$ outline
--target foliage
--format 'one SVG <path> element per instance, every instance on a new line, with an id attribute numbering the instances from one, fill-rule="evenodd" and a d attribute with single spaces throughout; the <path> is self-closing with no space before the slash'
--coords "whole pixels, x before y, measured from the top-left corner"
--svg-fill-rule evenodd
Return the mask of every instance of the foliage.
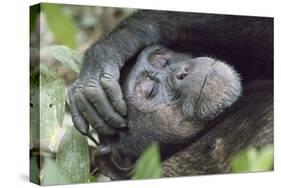
<path id="1" fill-rule="evenodd" d="M 77 49 L 77 28 L 71 13 L 67 15 L 67 8 L 65 5 L 41 3 L 30 8 L 30 45 L 39 50 L 36 41 L 40 39 L 44 47 L 46 41 L 47 46 L 50 42 L 47 36 L 45 41 L 38 38 L 39 30 L 39 19 L 42 14 L 46 19 L 41 23 L 45 24 L 49 27 L 43 27 L 42 34 L 49 36 L 50 31 L 55 41 L 51 41 L 58 45 L 53 45 L 40 49 L 40 53 L 36 54 L 32 54 L 32 59 L 30 81 L 30 129 L 31 153 L 30 160 L 31 178 L 32 182 L 47 185 L 74 183 L 83 182 L 93 182 L 97 181 L 96 177 L 90 174 L 90 157 L 87 139 L 80 134 L 74 128 L 70 127 L 64 122 L 66 98 L 65 95 L 66 83 L 77 76 L 72 72 L 79 73 L 83 55 L 72 49 Z M 57 76 L 66 70 L 62 66 L 67 68 L 72 71 L 66 73 L 66 76 Z M 57 61 L 61 64 L 57 67 Z M 52 61 L 48 61 L 50 57 Z M 44 28 L 47 28 L 46 33 Z M 85 36 L 89 36 L 84 33 Z M 36 57 L 40 54 L 40 57 Z M 45 56 L 47 61 L 45 62 Z"/>
<path id="2" fill-rule="evenodd" d="M 35 68 L 31 74 L 31 133 L 32 141 L 40 139 L 40 143 L 47 144 L 47 151 L 54 151 L 54 145 L 59 144 L 58 150 L 56 154 L 56 161 L 43 155 L 44 161 L 41 171 L 40 170 L 36 160 L 37 160 L 36 156 L 31 156 L 30 165 L 31 163 L 31 178 L 34 182 L 49 185 L 95 181 L 95 177 L 90 176 L 90 160 L 88 144 L 86 137 L 82 136 L 76 129 L 72 127 L 68 128 L 62 127 L 65 109 L 65 88 L 64 81 L 58 77 L 52 67 L 49 67 L 42 61 L 39 66 L 39 76 L 37 76 L 38 68 Z M 66 66 L 73 70 L 73 67 L 78 68 L 79 58 L 79 54 L 64 46 L 51 46 L 45 49 L 49 53 L 48 55 L 53 57 Z M 58 132 L 62 130 L 65 130 L 64 136 L 59 143 L 55 143 L 59 140 L 56 139 Z"/>
<path id="3" fill-rule="evenodd" d="M 137 161 L 136 164 L 135 172 L 132 178 L 133 179 L 143 179 L 156 178 L 160 178 L 161 176 L 161 169 L 160 154 L 158 145 L 154 144 L 144 151 L 144 152 Z"/>
<path id="4" fill-rule="evenodd" d="M 40 104 L 41 120 L 40 124 L 44 124 L 45 122 L 50 125 L 56 123 L 55 120 L 61 127 L 63 120 L 64 116 L 65 98 L 64 84 L 63 80 L 56 77 L 55 78 L 55 73 L 54 73 L 50 70 L 42 63 L 41 65 L 40 86 L 40 98 L 42 99 Z M 52 116 L 53 113 L 55 119 L 50 123 L 45 121 L 49 121 Z"/>
<path id="5" fill-rule="evenodd" d="M 274 152 L 273 145 L 268 145 L 266 146 L 265 146 L 259 150 L 253 147 L 251 147 L 238 153 L 233 159 L 231 163 L 231 171 L 235 173 L 248 172 L 267 171 L 272 169 L 273 167 L 273 158 Z"/>
<path id="6" fill-rule="evenodd" d="M 32 156 L 30 159 L 30 181 L 35 183 L 38 184 L 39 184 L 39 176 L 40 172 L 39 165 L 38 165 L 36 156 Z"/>
<path id="7" fill-rule="evenodd" d="M 44 47 L 46 48 L 42 49 L 43 53 L 45 52 L 46 54 L 55 59 L 66 67 L 72 70 L 77 73 L 79 73 L 80 67 L 82 60 L 82 54 L 78 53 L 78 52 L 71 49 L 66 46 L 62 45 L 51 45 L 53 46 Z"/>
<path id="8" fill-rule="evenodd" d="M 44 165 L 41 172 L 40 177 L 42 186 L 43 185 L 51 185 L 64 184 L 68 183 L 68 180 L 63 176 L 62 172 L 58 167 L 55 161 L 55 160 L 45 157 L 44 160 Z"/>
<path id="9" fill-rule="evenodd" d="M 64 115 L 65 102 L 65 98 L 64 81 L 56 77 L 55 73 L 51 70 L 42 62 L 40 65 L 40 86 L 36 88 L 35 86 L 31 88 L 31 93 L 37 93 L 38 96 L 34 95 L 35 100 L 31 99 L 33 106 L 30 113 L 35 113 L 35 115 L 31 117 L 31 134 L 35 141 L 40 139 L 41 146 L 48 150 L 53 152 L 58 143 L 57 142 L 57 137 L 59 132 L 60 132 L 63 121 Z M 38 111 L 39 113 L 35 112 Z"/>
<path id="10" fill-rule="evenodd" d="M 40 11 L 40 4 L 36 4 L 38 5 L 34 5 L 30 7 L 30 33 L 32 33 L 35 28 L 37 17 L 39 15 Z"/>
<path id="11" fill-rule="evenodd" d="M 72 128 L 68 128 L 61 141 L 59 147 L 57 154 L 57 163 L 66 178 L 67 177 L 70 181 L 67 183 L 72 183 L 87 182 L 90 176 L 90 167 L 89 150 L 87 141 L 86 137 L 85 137 L 78 132 L 74 127 L 70 127 Z"/>
<path id="12" fill-rule="evenodd" d="M 57 43 L 64 44 L 71 48 L 75 48 L 76 46 L 76 37 L 77 29 L 75 25 L 69 16 L 62 11 L 62 9 L 61 5 L 55 4 L 49 4 L 41 3 L 42 9 L 46 16 L 48 25 L 49 27 L 53 33 L 56 39 Z"/>
<path id="13" fill-rule="evenodd" d="M 48 149 L 53 150 L 56 144 L 56 137 L 59 130 L 62 124 L 64 116 L 65 98 L 64 83 L 61 79 L 57 78 L 55 73 L 46 66 L 45 64 L 41 63 L 40 66 L 36 67 L 31 74 L 30 89 L 30 127 L 31 144 L 34 144 L 40 140 L 43 141 Z"/>

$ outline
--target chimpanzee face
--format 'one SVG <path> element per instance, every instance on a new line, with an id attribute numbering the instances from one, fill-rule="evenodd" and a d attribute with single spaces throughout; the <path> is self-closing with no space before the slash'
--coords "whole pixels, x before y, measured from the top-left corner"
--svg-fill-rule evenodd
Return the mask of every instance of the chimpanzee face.
<path id="1" fill-rule="evenodd" d="M 199 57 L 193 58 L 188 55 L 172 51 L 161 46 L 152 46 L 143 50 L 138 57 L 137 62 L 130 72 L 122 88 L 123 88 L 128 107 L 128 131 L 120 132 L 118 139 L 112 141 L 113 147 L 126 156 L 132 156 L 137 157 L 143 149 L 152 143 L 157 142 L 161 146 L 167 143 L 176 143 L 181 140 L 191 137 L 195 135 L 207 126 L 207 122 L 213 119 L 225 109 L 231 105 L 237 100 L 241 93 L 241 88 L 240 79 L 237 73 L 228 65 L 218 60 L 207 57 Z"/>
<path id="2" fill-rule="evenodd" d="M 212 119 L 217 116 L 220 112 L 237 100 L 241 92 L 241 88 L 240 79 L 237 73 L 228 65 L 215 59 L 207 57 L 202 57 L 192 58 L 185 54 L 177 53 L 160 46 L 152 46 L 142 51 L 138 58 L 137 63 L 128 76 L 125 86 L 125 93 L 129 106 L 133 106 L 141 112 L 145 113 L 157 111 L 167 107 L 174 107 L 176 111 L 179 111 L 181 115 L 185 119 L 193 121 L 203 121 Z M 175 114 L 169 114 L 171 116 Z"/>

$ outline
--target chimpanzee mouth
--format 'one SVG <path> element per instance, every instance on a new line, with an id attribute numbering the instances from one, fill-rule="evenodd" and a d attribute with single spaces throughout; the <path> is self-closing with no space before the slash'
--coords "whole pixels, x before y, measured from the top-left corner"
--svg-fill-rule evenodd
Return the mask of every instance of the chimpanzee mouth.
<path id="1" fill-rule="evenodd" d="M 205 76 L 203 83 L 201 87 L 200 93 L 197 100 L 195 101 L 197 101 L 195 106 L 196 110 L 195 108 L 195 114 L 197 114 L 199 109 L 200 104 L 202 97 L 203 92 L 206 86 L 207 86 L 207 82 L 212 71 L 213 71 L 214 67 L 217 63 L 217 62 L 215 59 L 214 62 L 211 64 L 209 69 L 206 75 Z"/>

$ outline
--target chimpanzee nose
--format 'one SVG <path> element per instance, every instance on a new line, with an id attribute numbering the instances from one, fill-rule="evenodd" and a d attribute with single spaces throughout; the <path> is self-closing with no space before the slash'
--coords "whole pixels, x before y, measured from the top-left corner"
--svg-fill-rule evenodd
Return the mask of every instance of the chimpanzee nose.
<path id="1" fill-rule="evenodd" d="M 188 70 L 186 66 L 182 65 L 181 65 L 176 72 L 175 77 L 176 75 L 176 79 L 180 80 L 184 80 L 185 78 L 188 74 Z"/>

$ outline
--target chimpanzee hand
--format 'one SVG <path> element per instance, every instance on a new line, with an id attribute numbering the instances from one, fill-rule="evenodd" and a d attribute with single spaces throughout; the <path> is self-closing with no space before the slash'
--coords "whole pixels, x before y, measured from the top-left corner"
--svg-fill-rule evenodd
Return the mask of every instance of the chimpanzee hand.
<path id="1" fill-rule="evenodd" d="M 120 74 L 116 57 L 113 62 L 113 55 L 117 56 L 119 54 L 115 54 L 108 49 L 103 49 L 102 44 L 91 47 L 87 50 L 84 57 L 83 64 L 79 77 L 69 91 L 70 108 L 74 125 L 82 134 L 87 135 L 89 131 L 89 123 L 97 133 L 101 135 L 110 135 L 114 134 L 115 130 L 119 128 L 126 127 L 125 121 L 122 116 L 126 115 L 127 111 L 125 103 L 123 99 L 122 92 L 118 81 Z"/>

